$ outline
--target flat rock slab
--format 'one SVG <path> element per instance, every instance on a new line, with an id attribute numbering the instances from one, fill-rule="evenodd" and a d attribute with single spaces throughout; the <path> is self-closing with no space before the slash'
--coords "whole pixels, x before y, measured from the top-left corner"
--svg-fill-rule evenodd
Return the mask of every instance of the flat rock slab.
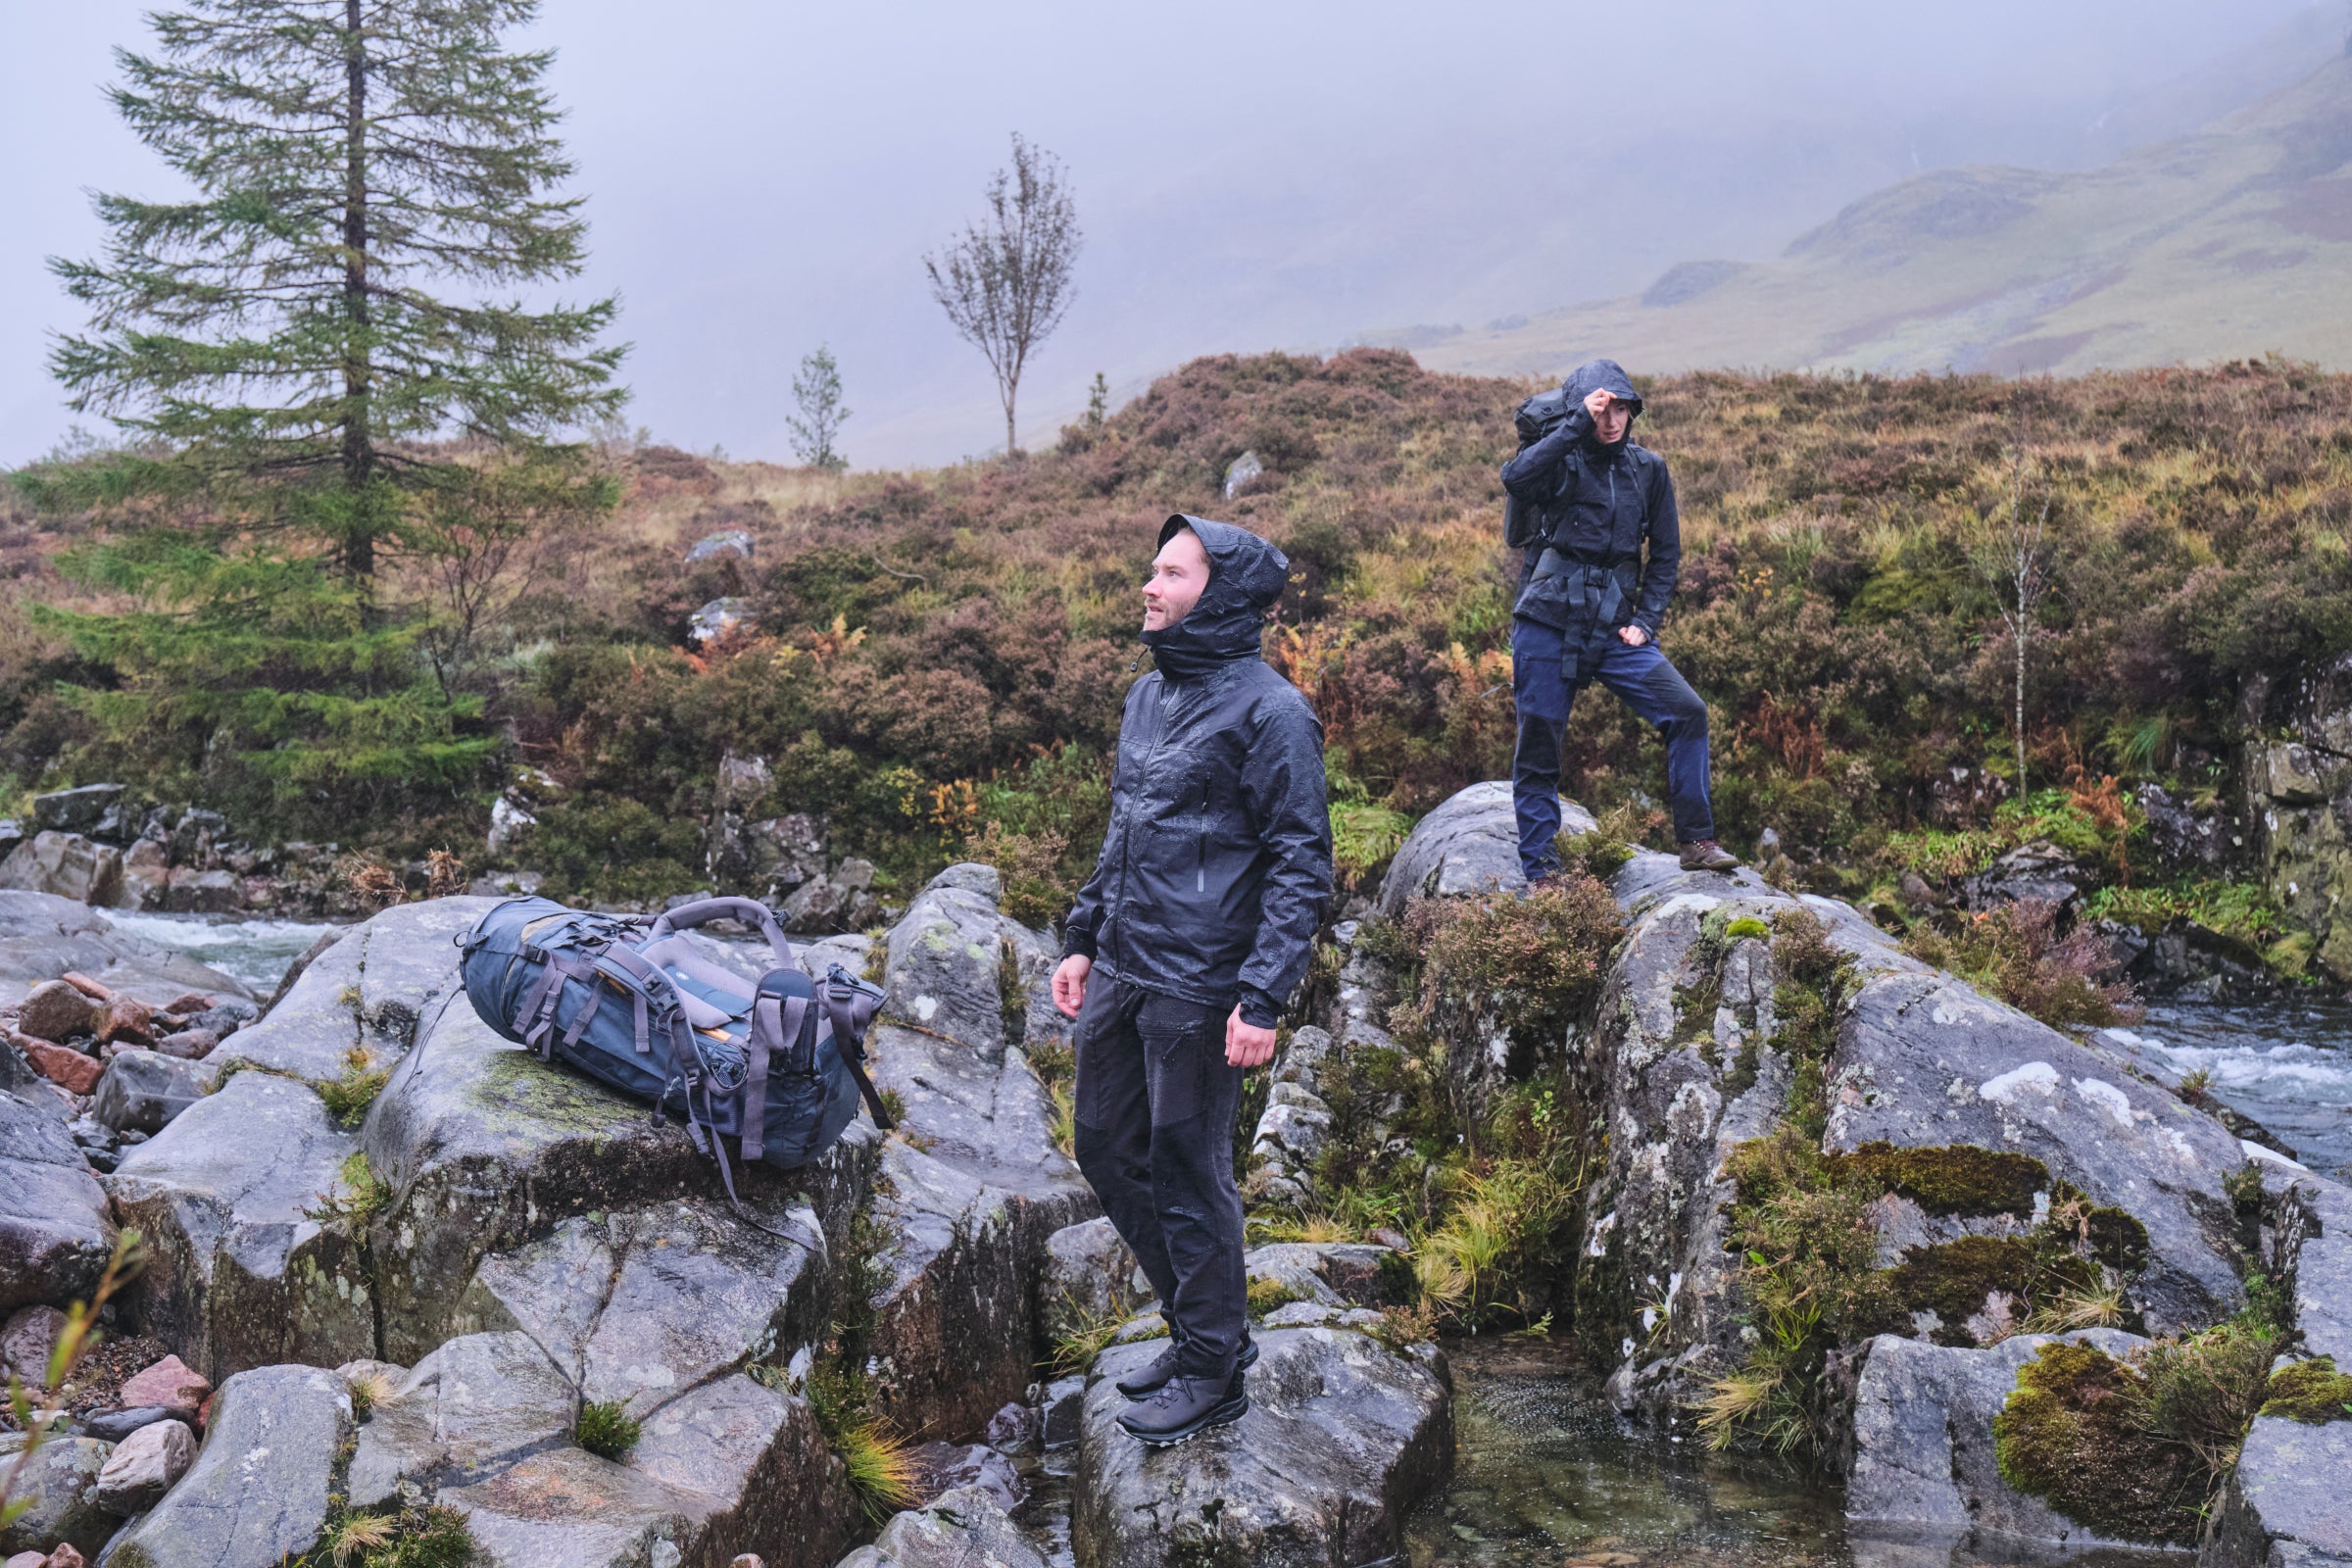
<path id="1" fill-rule="evenodd" d="M 353 1430 L 352 1400 L 340 1376 L 317 1367 L 280 1365 L 248 1370 L 228 1380 L 217 1396 L 205 1444 L 185 1477 L 149 1512 L 133 1523 L 108 1558 L 109 1568 L 270 1568 L 315 1546 L 325 1519 L 336 1466 Z"/>
<path id="2" fill-rule="evenodd" d="M 692 1524 L 675 1494 L 632 1469 L 575 1448 L 561 1448 L 530 1456 L 479 1485 L 442 1492 L 440 1502 L 465 1512 L 481 1561 L 505 1568 L 678 1568 L 689 1541 Z"/>
<path id="3" fill-rule="evenodd" d="M 2016 1491 L 1999 1476 L 1991 1425 L 2017 1385 L 2018 1370 L 2052 1341 L 2050 1336 L 2025 1334 L 1984 1349 L 1953 1348 L 1888 1335 L 1872 1340 L 1857 1389 L 1853 1418 L 1854 1458 L 1846 1489 L 1846 1518 L 1866 1533 L 1952 1544 L 1984 1535 L 1995 1541 L 2071 1548 L 2116 1545 L 2054 1511 L 2043 1500 Z M 2063 1336 L 2120 1358 L 2144 1341 L 2117 1330 L 2099 1329 Z"/>
<path id="4" fill-rule="evenodd" d="M 34 986 L 73 970 L 155 1005 L 194 990 L 220 998 L 250 999 L 250 992 L 232 977 L 121 931 L 104 914 L 71 899 L 31 891 L 0 890 L 0 1006 L 16 1004 Z"/>
<path id="5" fill-rule="evenodd" d="M 0 1530 L 0 1556 L 23 1551 L 46 1552 L 63 1542 L 93 1560 L 122 1523 L 120 1518 L 99 1505 L 98 1481 L 115 1446 L 81 1436 L 45 1442 L 17 1480 L 12 1497 L 31 1504 L 22 1515 Z M 15 1466 L 24 1441 L 22 1434 L 0 1435 L 0 1476 Z"/>
<path id="6" fill-rule="evenodd" d="M 105 1193 L 71 1135 L 62 1103 L 45 1085 L 26 1083 L 15 1090 L 0 1089 L 0 1312 L 34 1303 L 60 1305 L 88 1296 L 102 1274 L 116 1236 Z M 21 1062 L 10 1047 L 0 1043 L 0 1057 Z"/>
<path id="7" fill-rule="evenodd" d="M 616 1401 L 640 1419 L 688 1391 L 820 1332 L 825 1314 L 828 1242 L 813 1207 L 770 1202 L 753 1207 L 754 1218 L 790 1241 L 751 1227 L 723 1204 L 699 1199 L 566 1219 L 542 1240 L 483 1259 L 451 1320 L 462 1329 L 513 1329 L 529 1338 L 562 1377 L 578 1388 L 587 1401 Z"/>
<path id="8" fill-rule="evenodd" d="M 1252 1408 L 1237 1423 L 1171 1448 L 1149 1449 L 1117 1426 L 1115 1417 L 1129 1406 L 1114 1382 L 1153 1357 L 1157 1345 L 1115 1346 L 1099 1357 L 1086 1394 L 1072 1526 L 1079 1568 L 1159 1568 L 1172 1561 L 1217 1568 L 1351 1568 L 1399 1554 L 1405 1518 L 1450 1472 L 1453 1448 L 1449 1376 L 1434 1346 L 1396 1351 L 1369 1335 L 1344 1329 L 1304 1328 L 1261 1332 L 1261 1358 L 1247 1376 Z"/>
<path id="9" fill-rule="evenodd" d="M 106 1181 L 120 1218 L 146 1237 L 148 1266 L 134 1293 L 143 1323 L 215 1383 L 250 1368 L 291 1360 L 329 1366 L 375 1353 L 375 1323 L 365 1251 L 353 1239 L 310 1216 L 336 1188 L 343 1163 L 358 1148 L 356 1138 L 332 1124 L 318 1096 L 303 1083 L 264 1071 L 248 1069 L 183 1112 L 155 1138 L 132 1148 Z"/>
<path id="10" fill-rule="evenodd" d="M 466 1336 L 443 1344 L 403 1378 L 389 1397 L 377 1400 L 361 1432 L 346 1485 L 353 1507 L 367 1510 L 395 1499 L 402 1483 L 427 1487 L 460 1486 L 496 1473 L 532 1452 L 567 1444 L 579 1403 L 575 1387 L 526 1335 L 511 1332 Z"/>

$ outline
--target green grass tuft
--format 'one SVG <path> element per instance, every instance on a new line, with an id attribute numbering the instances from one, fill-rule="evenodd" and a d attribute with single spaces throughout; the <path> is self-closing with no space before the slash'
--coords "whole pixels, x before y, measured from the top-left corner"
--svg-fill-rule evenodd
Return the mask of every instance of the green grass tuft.
<path id="1" fill-rule="evenodd" d="M 598 1456 L 615 1460 L 622 1458 L 640 1440 L 642 1423 L 628 1416 L 621 1401 L 588 1401 L 582 1405 L 574 1429 L 575 1441 L 581 1448 Z"/>

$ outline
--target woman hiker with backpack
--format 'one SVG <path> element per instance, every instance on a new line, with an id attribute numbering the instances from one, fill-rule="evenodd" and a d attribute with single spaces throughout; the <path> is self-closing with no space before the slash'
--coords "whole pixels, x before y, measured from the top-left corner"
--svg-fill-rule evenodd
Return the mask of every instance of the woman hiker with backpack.
<path id="1" fill-rule="evenodd" d="M 1657 631 L 1678 578 L 1681 548 L 1675 493 L 1664 460 L 1630 436 L 1643 402 L 1617 362 L 1600 358 L 1578 367 L 1559 391 L 1529 398 L 1518 411 L 1522 448 L 1500 470 L 1506 493 L 1505 544 L 1525 552 L 1526 577 L 1513 612 L 1513 691 L 1518 714 L 1513 782 L 1521 867 L 1532 885 L 1558 873 L 1560 750 L 1572 703 L 1585 685 L 1596 679 L 1664 736 L 1671 812 L 1684 869 L 1725 870 L 1740 863 L 1716 842 L 1710 798 L 1707 707 L 1656 647 Z"/>

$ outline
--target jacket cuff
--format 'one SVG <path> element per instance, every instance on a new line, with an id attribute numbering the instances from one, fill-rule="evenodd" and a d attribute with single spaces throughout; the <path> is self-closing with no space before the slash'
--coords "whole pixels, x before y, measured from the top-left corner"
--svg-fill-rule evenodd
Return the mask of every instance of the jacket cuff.
<path id="1" fill-rule="evenodd" d="M 1098 956 L 1094 929 L 1072 925 L 1065 929 L 1062 956 L 1078 956 L 1093 959 Z"/>
<path id="2" fill-rule="evenodd" d="M 1240 987 L 1239 1008 L 1244 1022 L 1258 1028 L 1273 1028 L 1278 1024 L 1280 1009 L 1271 996 L 1258 988 L 1245 984 Z"/>

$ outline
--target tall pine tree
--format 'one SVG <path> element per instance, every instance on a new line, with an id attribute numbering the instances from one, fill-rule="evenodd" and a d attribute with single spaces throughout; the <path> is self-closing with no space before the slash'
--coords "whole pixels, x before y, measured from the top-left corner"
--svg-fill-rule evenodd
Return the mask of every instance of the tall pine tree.
<path id="1" fill-rule="evenodd" d="M 518 295 L 578 274 L 586 236 L 544 79 L 552 54 L 505 48 L 501 34 L 529 23 L 537 0 L 198 0 L 153 18 L 153 54 L 117 53 L 123 78 L 111 97 L 127 124 L 193 187 L 184 201 L 96 198 L 111 237 L 102 261 L 52 263 L 71 294 L 91 307 L 90 330 L 62 340 L 52 362 L 76 410 L 112 416 L 132 444 L 104 460 L 36 470 L 25 482 L 39 504 L 88 514 L 102 526 L 67 568 L 127 609 L 48 612 L 95 673 L 74 692 L 118 764 L 144 762 L 153 782 L 241 806 L 332 815 L 466 777 L 497 744 L 478 724 L 481 706 L 425 654 L 428 607 L 402 601 L 400 567 L 413 557 L 494 555 L 518 532 L 609 508 L 612 490 L 560 435 L 617 413 L 619 346 L 600 346 L 617 301 L 531 308 Z"/>

